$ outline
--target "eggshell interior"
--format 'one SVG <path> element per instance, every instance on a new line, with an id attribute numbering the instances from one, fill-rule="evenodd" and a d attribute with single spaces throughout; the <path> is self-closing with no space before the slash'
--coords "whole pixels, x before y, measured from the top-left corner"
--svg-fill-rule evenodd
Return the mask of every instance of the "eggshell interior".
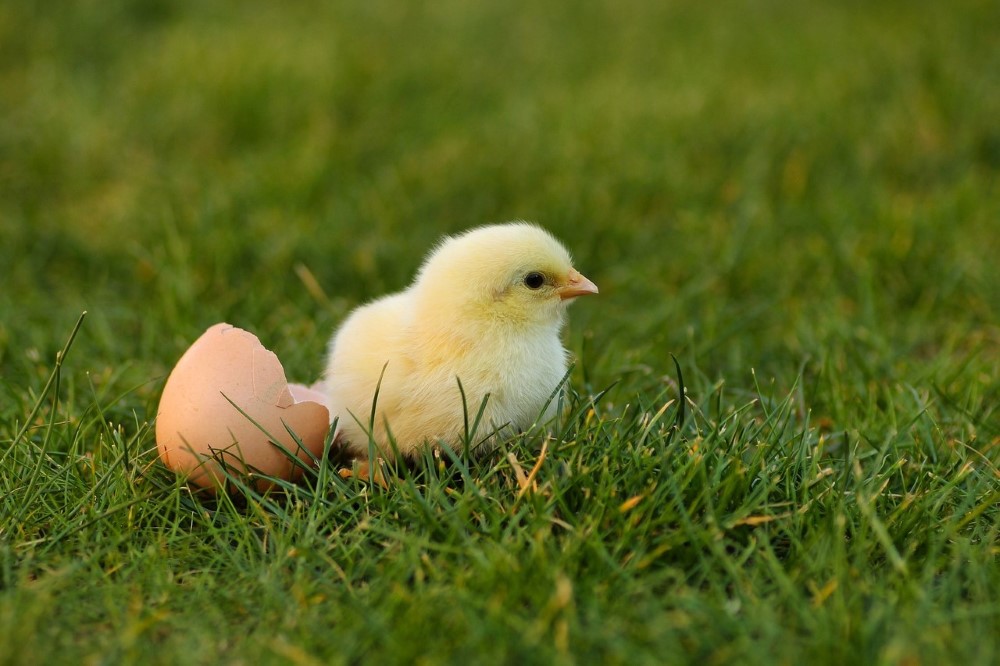
<path id="1" fill-rule="evenodd" d="M 168 378 L 160 401 L 156 422 L 156 440 L 161 460 L 171 469 L 186 476 L 191 483 L 204 488 L 216 489 L 224 485 L 223 465 L 230 474 L 242 475 L 255 470 L 267 475 L 291 481 L 300 477 L 302 471 L 275 442 L 307 464 L 311 462 L 310 454 L 320 457 L 330 424 L 329 414 L 322 393 L 300 385 L 289 386 L 283 369 L 275 354 L 265 348 L 254 334 L 221 322 L 209 328 L 182 356 Z M 259 489 L 265 489 L 269 484 L 258 478 L 251 481 Z M 289 429 L 300 439 L 306 451 L 297 444 Z"/>
<path id="2" fill-rule="evenodd" d="M 327 395 L 323 383 L 319 382 L 311 386 L 307 386 L 299 384 L 289 384 L 288 387 L 295 402 L 311 401 L 323 405 L 329 409 L 327 402 Z"/>

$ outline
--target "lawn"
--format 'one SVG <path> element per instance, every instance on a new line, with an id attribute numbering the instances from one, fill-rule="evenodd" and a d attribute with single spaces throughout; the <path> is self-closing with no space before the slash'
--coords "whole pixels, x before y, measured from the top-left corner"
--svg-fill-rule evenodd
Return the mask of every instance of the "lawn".
<path id="1" fill-rule="evenodd" d="M 46 3 L 27 1 L 0 4 L 0 664 L 208 663 L 994 664 L 1000 662 L 1000 10 L 996 2 L 642 2 L 638 0 L 512 3 L 86 1 Z M 565 415 L 547 432 L 527 432 L 484 458 L 425 456 L 388 488 L 338 477 L 330 460 L 287 491 L 205 500 L 158 463 L 152 425 L 166 376 L 190 342 L 219 320 L 251 330 L 279 355 L 291 379 L 316 380 L 329 336 L 351 307 L 407 285 L 427 249 L 442 235 L 486 222 L 534 219 L 561 237 L 602 294 L 573 305 L 565 342 L 576 358 Z"/>

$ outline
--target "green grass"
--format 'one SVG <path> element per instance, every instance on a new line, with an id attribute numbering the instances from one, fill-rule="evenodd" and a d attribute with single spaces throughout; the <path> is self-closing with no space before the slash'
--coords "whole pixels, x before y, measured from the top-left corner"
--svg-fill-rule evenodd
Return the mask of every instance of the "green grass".
<path id="1" fill-rule="evenodd" d="M 1000 147 L 1000 13 L 995 2 L 940 2 L 492 3 L 243 3 L 110 1 L 0 4 L 0 663 L 777 663 L 994 664 L 1000 657 Z M 539 463 L 543 437 L 529 433 L 485 460 L 423 460 L 389 490 L 339 479 L 330 463 L 283 495 L 200 501 L 156 461 L 152 424 L 165 376 L 190 342 L 217 320 L 252 330 L 280 356 L 291 379 L 315 379 L 329 334 L 353 305 L 406 284 L 427 248 L 443 233 L 513 217 L 537 220 L 562 237 L 603 293 L 574 306 L 566 341 L 576 357 L 570 412 L 554 431 L 530 493 L 517 480 Z M 672 353 L 683 370 L 687 417 L 678 431 L 678 383 Z M 59 355 L 84 309 L 88 312 L 67 354 Z"/>

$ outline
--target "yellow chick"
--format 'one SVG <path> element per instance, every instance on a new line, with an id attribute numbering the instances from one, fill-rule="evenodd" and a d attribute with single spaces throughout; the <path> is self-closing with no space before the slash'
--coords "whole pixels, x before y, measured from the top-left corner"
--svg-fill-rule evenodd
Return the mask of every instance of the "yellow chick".
<path id="1" fill-rule="evenodd" d="M 391 436 L 399 453 L 409 457 L 425 445 L 460 448 L 485 399 L 485 408 L 472 444 L 482 448 L 500 431 L 518 432 L 553 416 L 557 405 L 552 397 L 567 372 L 567 353 L 559 339 L 568 304 L 577 296 L 599 293 L 596 285 L 573 268 L 568 251 L 545 230 L 524 221 L 476 228 L 444 240 L 428 254 L 413 283 L 402 292 L 381 298 L 354 310 L 331 338 L 325 381 L 332 417 L 339 417 L 337 436 L 350 453 L 364 460 L 368 457 L 370 433 L 381 456 L 392 456 Z"/>

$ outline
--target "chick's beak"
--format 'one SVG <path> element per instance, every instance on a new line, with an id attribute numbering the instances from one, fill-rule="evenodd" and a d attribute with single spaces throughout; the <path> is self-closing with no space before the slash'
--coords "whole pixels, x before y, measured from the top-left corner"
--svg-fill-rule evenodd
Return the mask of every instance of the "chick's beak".
<path id="1" fill-rule="evenodd" d="M 596 284 L 574 269 L 570 269 L 566 283 L 557 288 L 560 299 L 565 300 L 588 294 L 598 294 L 599 290 Z"/>

